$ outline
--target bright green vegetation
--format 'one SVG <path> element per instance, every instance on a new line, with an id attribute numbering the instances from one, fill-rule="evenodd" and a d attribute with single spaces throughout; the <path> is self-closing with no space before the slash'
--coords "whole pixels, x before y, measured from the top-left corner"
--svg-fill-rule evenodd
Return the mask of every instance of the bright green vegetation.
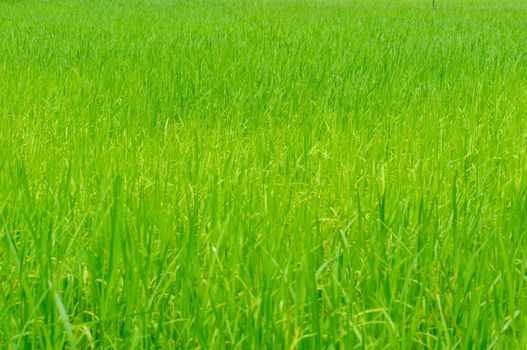
<path id="1" fill-rule="evenodd" d="M 272 1 L 255 3 L 234 0 L 197 2 L 147 1 L 2 1 L 0 7 L 0 345 L 11 349 L 116 348 L 288 349 L 293 348 L 373 349 L 382 348 L 409 349 L 526 349 L 527 339 L 527 6 L 523 0 L 500 0 L 492 2 L 437 1 L 434 11 L 429 1 Z"/>

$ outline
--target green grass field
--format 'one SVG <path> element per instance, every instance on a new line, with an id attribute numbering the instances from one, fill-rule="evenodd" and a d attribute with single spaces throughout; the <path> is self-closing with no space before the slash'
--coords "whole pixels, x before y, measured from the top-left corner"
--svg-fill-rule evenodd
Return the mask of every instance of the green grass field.
<path id="1" fill-rule="evenodd" d="M 193 1 L 2 0 L 0 8 L 0 347 L 8 349 L 176 348 L 237 349 L 527 349 L 527 3 L 523 0 L 470 1 L 437 0 L 433 10 L 430 1 L 345 0 Z"/>

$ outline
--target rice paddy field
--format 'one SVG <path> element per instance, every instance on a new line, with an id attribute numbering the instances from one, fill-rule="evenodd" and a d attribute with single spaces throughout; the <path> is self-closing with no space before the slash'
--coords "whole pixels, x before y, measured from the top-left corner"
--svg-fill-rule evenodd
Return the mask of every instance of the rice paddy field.
<path id="1" fill-rule="evenodd" d="M 14 349 L 527 349 L 527 3 L 522 0 L 471 1 L 467 0 L 417 0 L 191 1 L 1 0 L 0 9 L 0 348 Z"/>

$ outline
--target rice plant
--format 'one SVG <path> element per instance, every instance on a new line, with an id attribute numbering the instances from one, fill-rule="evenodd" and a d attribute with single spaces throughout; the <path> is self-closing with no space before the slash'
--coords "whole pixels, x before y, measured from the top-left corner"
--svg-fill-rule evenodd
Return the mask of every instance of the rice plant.
<path id="1" fill-rule="evenodd" d="M 182 348 L 233 349 L 523 349 L 527 348 L 527 61 L 526 3 L 520 0 L 477 1 L 447 0 L 435 3 L 413 0 L 278 0 L 256 1 L 227 0 L 29 1 L 0 1 L 0 291 L 0 347 L 8 349 Z"/>

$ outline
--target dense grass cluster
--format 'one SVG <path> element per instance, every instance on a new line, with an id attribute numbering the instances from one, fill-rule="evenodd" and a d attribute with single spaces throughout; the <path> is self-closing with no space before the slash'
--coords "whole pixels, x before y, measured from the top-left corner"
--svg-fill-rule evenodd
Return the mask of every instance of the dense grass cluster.
<path id="1" fill-rule="evenodd" d="M 13 349 L 112 348 L 277 348 L 523 349 L 527 348 L 527 6 L 523 0 L 473 1 L 436 1 L 435 11 L 429 1 L 319 0 L 291 1 L 50 1 L 0 1 L 0 346 Z"/>

